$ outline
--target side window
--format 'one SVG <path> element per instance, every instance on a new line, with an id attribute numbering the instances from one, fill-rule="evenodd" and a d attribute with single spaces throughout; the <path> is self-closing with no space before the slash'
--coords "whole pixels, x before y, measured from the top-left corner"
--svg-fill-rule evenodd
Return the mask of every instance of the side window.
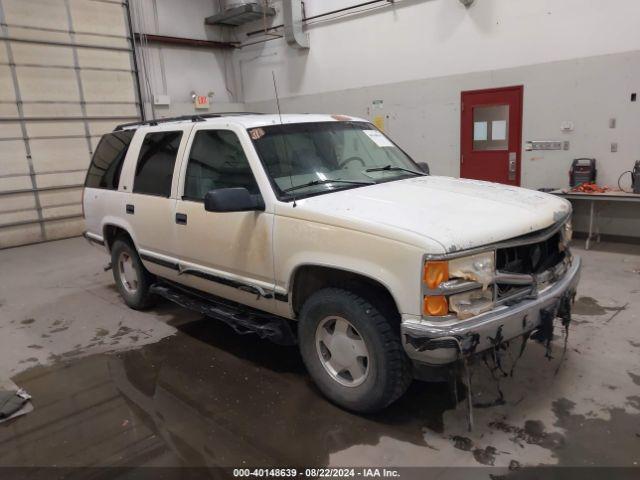
<path id="1" fill-rule="evenodd" d="M 175 162 L 182 135 L 181 130 L 171 132 L 162 132 L 150 133 L 145 136 L 139 155 L 136 169 L 133 189 L 134 193 L 148 194 L 166 197 L 170 196 Z"/>
<path id="2" fill-rule="evenodd" d="M 244 187 L 252 194 L 258 194 L 259 190 L 244 151 L 236 134 L 228 130 L 201 130 L 196 133 L 189 157 L 185 181 L 184 198 L 192 200 L 202 200 L 208 191 L 221 188 Z"/>
<path id="3" fill-rule="evenodd" d="M 101 139 L 97 147 L 88 170 L 85 182 L 85 186 L 89 188 L 97 188 L 113 190 L 117 190 L 123 163 L 131 141 L 135 132 L 133 129 L 105 134 Z"/>

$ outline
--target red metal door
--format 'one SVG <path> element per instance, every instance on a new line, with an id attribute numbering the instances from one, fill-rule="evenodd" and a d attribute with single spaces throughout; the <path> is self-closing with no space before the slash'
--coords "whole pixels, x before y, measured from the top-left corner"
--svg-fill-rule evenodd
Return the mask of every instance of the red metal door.
<path id="1" fill-rule="evenodd" d="M 491 181 L 511 185 L 520 186 L 521 160 L 522 112 L 523 86 L 502 88 L 462 92 L 461 99 L 461 177 Z"/>

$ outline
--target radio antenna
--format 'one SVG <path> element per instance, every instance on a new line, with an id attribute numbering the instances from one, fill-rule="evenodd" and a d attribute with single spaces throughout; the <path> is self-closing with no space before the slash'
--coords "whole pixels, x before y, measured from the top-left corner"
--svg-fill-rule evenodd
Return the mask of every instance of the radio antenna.
<path id="1" fill-rule="evenodd" d="M 274 88 L 277 109 L 280 121 L 281 125 L 282 123 L 282 119 L 280 105 L 276 79 L 275 74 L 275 73 L 272 69 L 272 76 Z"/>
<path id="2" fill-rule="evenodd" d="M 281 125 L 283 125 L 281 112 L 278 92 L 276 78 L 275 73 L 272 69 L 272 76 L 273 82 L 276 101 L 276 104 L 280 122 Z M 283 137 L 283 144 L 286 158 L 290 161 L 289 155 L 287 145 L 286 133 Z M 292 167 L 290 163 L 289 168 L 289 176 L 291 185 L 293 188 L 292 173 Z M 295 195 L 293 195 L 293 201 L 292 206 L 294 209 L 297 205 Z"/>

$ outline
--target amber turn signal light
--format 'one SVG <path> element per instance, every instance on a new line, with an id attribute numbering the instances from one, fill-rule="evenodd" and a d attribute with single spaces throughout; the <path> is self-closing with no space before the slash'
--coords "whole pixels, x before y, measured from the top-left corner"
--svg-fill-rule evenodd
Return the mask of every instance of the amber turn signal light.
<path id="1" fill-rule="evenodd" d="M 423 273 L 423 281 L 429 289 L 435 289 L 443 282 L 449 280 L 448 262 L 444 261 L 429 261 L 425 263 Z"/>
<path id="2" fill-rule="evenodd" d="M 443 316 L 447 315 L 449 311 L 448 306 L 447 300 L 445 296 L 424 296 L 423 301 L 423 311 L 425 315 L 430 316 Z"/>

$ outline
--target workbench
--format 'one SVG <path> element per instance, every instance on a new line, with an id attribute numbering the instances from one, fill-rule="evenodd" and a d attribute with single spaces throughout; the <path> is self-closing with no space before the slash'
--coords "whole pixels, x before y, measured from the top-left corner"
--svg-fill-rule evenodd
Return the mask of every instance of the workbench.
<path id="1" fill-rule="evenodd" d="M 635 202 L 640 203 L 640 194 L 635 194 L 630 192 L 618 191 L 608 191 L 604 193 L 594 193 L 574 192 L 565 189 L 563 190 L 555 190 L 549 193 L 571 200 L 590 201 L 589 218 L 589 226 L 588 233 L 584 249 L 589 250 L 591 240 L 594 235 L 594 230 L 595 204 L 597 201 L 620 202 Z M 597 225 L 595 227 L 597 231 L 596 235 L 599 242 L 600 234 Z"/>

